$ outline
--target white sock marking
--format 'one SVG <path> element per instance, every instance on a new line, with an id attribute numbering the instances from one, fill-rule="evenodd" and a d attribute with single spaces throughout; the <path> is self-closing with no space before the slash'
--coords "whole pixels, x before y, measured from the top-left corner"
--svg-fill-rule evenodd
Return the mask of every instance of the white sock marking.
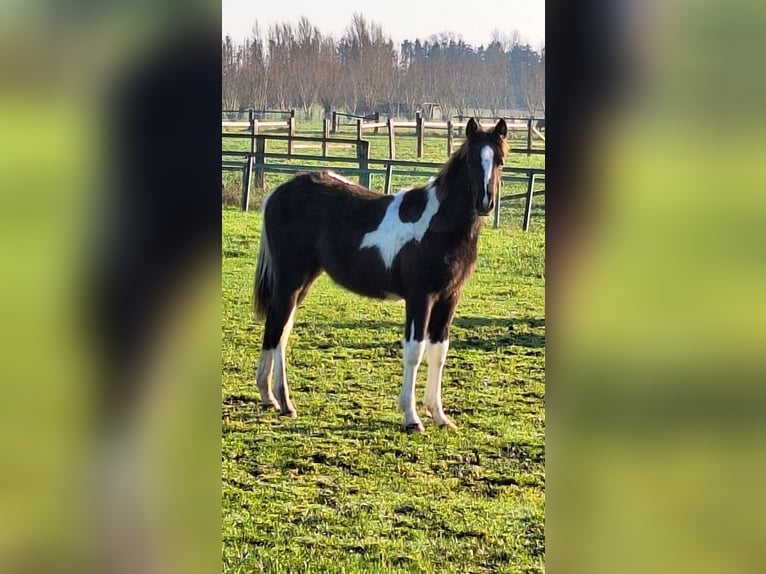
<path id="1" fill-rule="evenodd" d="M 447 416 L 444 414 L 441 395 L 441 387 L 443 370 L 449 345 L 449 339 L 442 341 L 428 344 L 428 373 L 424 399 L 425 406 L 428 412 L 436 424 L 441 425 L 454 426 Z"/>
<path id="2" fill-rule="evenodd" d="M 359 248 L 377 248 L 386 268 L 390 269 L 394 259 L 404 245 L 413 240 L 418 242 L 422 239 L 439 207 L 439 202 L 436 196 L 436 189 L 430 182 L 426 188 L 427 203 L 421 216 L 416 222 L 402 222 L 399 216 L 399 208 L 407 191 L 400 192 L 395 195 L 377 229 L 366 233 Z"/>
<path id="3" fill-rule="evenodd" d="M 270 387 L 272 379 L 273 363 L 273 350 L 262 350 L 256 373 L 256 382 L 262 401 L 263 405 L 273 404 L 275 400 Z"/>
<path id="4" fill-rule="evenodd" d="M 399 398 L 399 406 L 405 417 L 405 425 L 422 424 L 416 410 L 415 387 L 417 371 L 422 360 L 426 345 L 426 341 L 415 341 L 415 324 L 413 319 L 410 335 L 410 339 L 403 342 L 403 354 L 404 372 L 403 383 Z"/>
<path id="5" fill-rule="evenodd" d="M 494 157 L 493 149 L 488 144 L 481 149 L 480 155 L 484 174 L 484 194 L 482 204 L 485 209 L 489 207 L 488 187 L 493 165 Z"/>
<path id="6" fill-rule="evenodd" d="M 274 380 L 273 384 L 274 394 L 283 410 L 295 411 L 291 402 L 289 392 L 289 388 L 286 377 L 286 351 L 287 341 L 291 332 L 295 315 L 296 307 L 293 308 L 283 329 L 282 335 L 277 347 L 272 351 L 274 370 Z M 284 396 L 284 404 L 280 399 Z"/>
<path id="7" fill-rule="evenodd" d="M 273 355 L 274 373 L 274 383 L 273 385 L 274 393 L 280 405 L 282 412 L 295 410 L 290 400 L 289 393 L 289 388 L 287 384 L 286 374 L 285 346 L 283 341 L 280 341 L 277 347 L 272 351 Z M 280 400 L 284 397 L 284 401 Z"/>

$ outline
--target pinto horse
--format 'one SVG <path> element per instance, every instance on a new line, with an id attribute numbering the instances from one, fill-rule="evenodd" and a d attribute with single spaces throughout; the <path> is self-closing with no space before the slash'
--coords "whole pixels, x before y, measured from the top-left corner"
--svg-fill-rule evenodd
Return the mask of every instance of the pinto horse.
<path id="1" fill-rule="evenodd" d="M 254 295 L 256 317 L 265 318 L 265 330 L 256 379 L 263 406 L 277 408 L 282 415 L 297 417 L 290 395 L 286 374 L 285 351 L 297 309 L 317 277 L 325 270 L 335 282 L 354 293 L 373 298 L 404 299 L 406 312 L 403 346 L 404 375 L 398 402 L 407 432 L 422 432 L 424 428 L 416 409 L 415 388 L 416 374 L 427 347 L 428 370 L 424 401 L 426 412 L 438 426 L 456 428 L 443 411 L 441 395 L 442 373 L 449 345 L 449 331 L 462 288 L 475 266 L 481 219 L 493 211 L 507 147 L 507 125 L 502 118 L 491 131 L 484 131 L 473 117 L 467 123 L 464 142 L 427 186 L 402 191 L 392 196 L 380 195 L 329 171 L 299 175 L 275 189 L 264 201 L 262 231 L 255 278 Z"/>

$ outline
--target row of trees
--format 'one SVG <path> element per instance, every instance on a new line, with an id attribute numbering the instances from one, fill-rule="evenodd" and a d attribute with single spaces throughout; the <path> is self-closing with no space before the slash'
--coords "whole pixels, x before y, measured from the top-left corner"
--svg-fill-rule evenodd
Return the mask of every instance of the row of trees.
<path id="1" fill-rule="evenodd" d="M 545 113 L 545 49 L 540 53 L 519 41 L 518 34 L 508 35 L 494 31 L 490 44 L 476 48 L 450 33 L 444 33 L 425 40 L 404 41 L 397 47 L 384 33 L 382 27 L 355 13 L 344 35 L 339 39 L 324 35 L 304 17 L 295 25 L 288 23 L 274 24 L 263 35 L 256 25 L 252 34 L 239 45 L 228 36 L 222 40 L 222 101 L 224 109 L 257 108 L 302 109 L 310 118 L 314 105 L 321 105 L 325 111 L 343 109 L 357 113 L 380 111 L 391 115 L 412 113 L 426 102 L 437 103 L 446 115 L 451 110 L 465 115 L 485 109 L 495 116 L 502 110 L 523 109 L 531 115 Z"/>

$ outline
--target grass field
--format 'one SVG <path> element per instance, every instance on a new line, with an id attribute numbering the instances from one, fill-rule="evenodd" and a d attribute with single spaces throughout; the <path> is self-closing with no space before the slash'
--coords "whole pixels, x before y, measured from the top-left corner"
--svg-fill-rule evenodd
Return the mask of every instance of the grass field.
<path id="1" fill-rule="evenodd" d="M 521 202 L 501 208 L 501 227 L 495 231 L 488 220 L 480 240 L 478 265 L 467 285 L 454 322 L 443 384 L 445 410 L 460 428 L 454 432 L 438 429 L 422 412 L 425 364 L 418 376 L 418 404 L 427 431 L 421 435 L 404 434 L 397 405 L 402 373 L 403 304 L 361 298 L 339 289 L 325 276 L 319 279 L 299 311 L 287 354 L 288 379 L 299 418 L 292 420 L 259 409 L 260 400 L 253 380 L 264 325 L 252 318 L 252 282 L 261 223 L 259 212 L 223 208 L 223 385 L 222 392 L 223 572 L 250 572 L 544 572 L 545 303 L 544 196 L 535 204 L 530 232 L 520 231 Z"/>

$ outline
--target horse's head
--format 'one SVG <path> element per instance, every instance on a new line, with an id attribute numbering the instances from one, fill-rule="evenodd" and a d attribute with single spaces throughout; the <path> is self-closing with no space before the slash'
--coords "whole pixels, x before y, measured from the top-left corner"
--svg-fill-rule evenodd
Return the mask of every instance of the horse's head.
<path id="1" fill-rule="evenodd" d="M 494 208 L 500 183 L 501 172 L 507 150 L 507 126 L 504 120 L 500 119 L 492 131 L 484 131 L 473 117 L 468 122 L 466 128 L 466 146 L 465 151 L 469 177 L 469 186 L 472 194 L 476 211 L 479 215 L 487 216 Z"/>

